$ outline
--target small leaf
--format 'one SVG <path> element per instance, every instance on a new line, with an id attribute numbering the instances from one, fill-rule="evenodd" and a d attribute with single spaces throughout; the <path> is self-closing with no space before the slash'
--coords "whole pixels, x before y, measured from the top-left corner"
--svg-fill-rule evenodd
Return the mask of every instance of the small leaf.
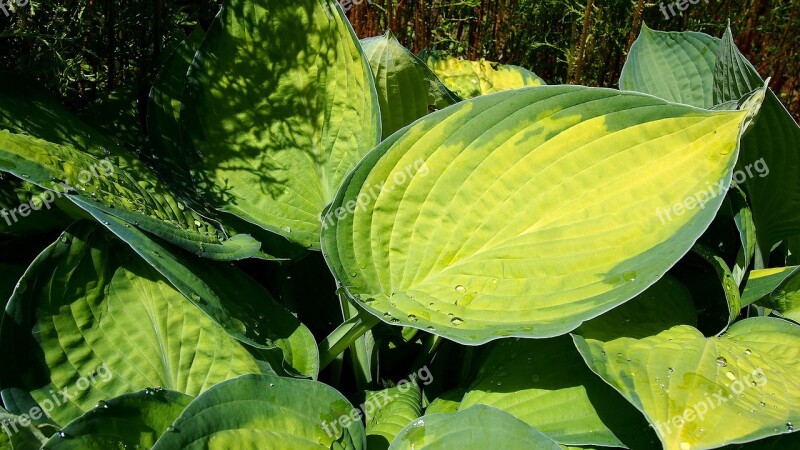
<path id="1" fill-rule="evenodd" d="M 434 110 L 442 109 L 459 101 L 442 84 L 431 70 L 416 56 L 400 44 L 390 30 L 385 35 L 364 39 L 361 43 L 372 70 L 376 83 L 383 126 L 383 138 L 387 137 L 399 129 L 426 115 Z"/>
<path id="2" fill-rule="evenodd" d="M 639 36 L 631 48 L 621 73 L 619 84 L 621 90 L 647 93 L 672 102 L 681 103 L 704 108 L 711 108 L 714 104 L 714 72 L 717 62 L 717 53 L 721 40 L 700 32 L 664 32 L 653 30 L 643 25 Z"/>

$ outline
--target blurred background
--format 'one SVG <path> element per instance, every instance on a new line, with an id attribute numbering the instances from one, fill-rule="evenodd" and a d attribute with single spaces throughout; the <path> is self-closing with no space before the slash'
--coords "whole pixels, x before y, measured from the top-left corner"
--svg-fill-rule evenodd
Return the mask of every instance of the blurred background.
<path id="1" fill-rule="evenodd" d="M 523 66 L 532 70 L 551 84 L 566 83 L 615 87 L 627 53 L 643 22 L 657 30 L 697 30 L 721 37 L 729 20 L 739 47 L 764 76 L 772 76 L 771 85 L 797 119 L 800 114 L 800 0 L 700 0 L 675 17 L 661 10 L 674 0 L 651 2 L 632 0 L 354 0 L 360 4 L 344 7 L 359 38 L 379 35 L 390 29 L 415 53 L 428 48 L 471 59 L 484 59 Z M 219 1 L 139 0 L 32 0 L 15 10 L 11 0 L 8 17 L 0 10 L 0 69 L 27 73 L 35 77 L 72 107 L 78 110 L 123 88 L 126 95 L 146 96 L 162 57 L 196 25 L 207 27 L 218 9 Z"/>

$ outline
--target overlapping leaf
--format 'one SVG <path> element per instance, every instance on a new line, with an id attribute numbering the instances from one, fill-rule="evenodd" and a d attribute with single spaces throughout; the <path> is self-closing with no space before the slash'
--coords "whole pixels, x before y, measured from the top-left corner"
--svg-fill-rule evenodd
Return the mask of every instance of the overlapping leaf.
<path id="1" fill-rule="evenodd" d="M 168 450 L 182 448 L 203 448 L 211 450 L 221 450 L 234 448 L 287 449 L 319 449 L 366 450 L 364 428 L 361 422 L 349 420 L 353 407 L 342 395 L 329 386 L 313 381 L 290 379 L 264 375 L 245 375 L 216 385 L 193 401 L 154 446 L 152 450 Z"/>
<path id="2" fill-rule="evenodd" d="M 194 396 L 218 382 L 243 374 L 271 371 L 269 365 L 257 359 L 222 327 L 176 290 L 150 266 L 95 227 L 77 225 L 41 254 L 27 271 L 17 286 L 4 315 L 0 329 L 0 347 L 6 358 L 0 372 L 0 386 L 5 405 L 17 404 L 24 408 L 28 397 L 43 406 L 51 405 L 50 417 L 62 425 L 94 407 L 99 401 L 149 387 L 162 387 Z"/>
<path id="3" fill-rule="evenodd" d="M 421 56 L 445 86 L 464 99 L 471 98 L 500 91 L 525 87 L 544 85 L 544 81 L 534 73 L 524 68 L 518 66 L 501 64 L 484 60 L 478 61 L 468 61 L 453 57 L 438 58 L 431 54 Z"/>
<path id="4" fill-rule="evenodd" d="M 367 444 L 368 450 L 385 450 L 406 425 L 421 416 L 420 389 L 416 383 L 412 382 L 388 389 L 368 393 L 365 402 Z"/>
<path id="5" fill-rule="evenodd" d="M 442 109 L 459 101 L 442 84 L 428 66 L 403 46 L 391 32 L 387 31 L 385 35 L 362 40 L 361 44 L 371 67 L 375 79 L 382 119 L 383 137 L 387 137 L 399 129 L 435 110 Z"/>
<path id="6" fill-rule="evenodd" d="M 45 444 L 46 448 L 56 450 L 76 450 L 122 448 L 131 448 L 150 449 L 171 424 L 192 401 L 192 397 L 181 393 L 162 389 L 147 389 L 143 391 L 123 395 L 106 401 L 101 401 L 95 408 L 71 422 Z"/>
<path id="7" fill-rule="evenodd" d="M 194 152 L 195 179 L 203 196 L 215 207 L 309 248 L 319 248 L 320 213 L 332 198 L 340 182 L 362 156 L 380 141 L 380 115 L 377 97 L 369 67 L 347 19 L 334 0 L 306 0 L 290 2 L 274 0 L 227 0 L 195 56 L 189 72 L 181 116 L 184 143 Z"/>
<path id="8" fill-rule="evenodd" d="M 621 74 L 619 84 L 622 90 L 648 93 L 667 100 L 710 109 L 714 104 L 714 72 L 717 62 L 717 51 L 721 43 L 720 39 L 698 32 L 664 32 L 653 30 L 643 24 L 640 35 L 631 48 Z"/>
<path id="9" fill-rule="evenodd" d="M 505 412 L 486 405 L 477 405 L 454 414 L 433 414 L 424 416 L 406 426 L 400 433 L 388 449 L 393 450 L 462 450 L 466 448 L 501 448 L 511 450 L 561 450 L 561 447 L 541 433 Z"/>
<path id="10" fill-rule="evenodd" d="M 800 418 L 800 381 L 796 377 L 800 344 L 800 327 L 780 319 L 766 318 L 751 318 L 734 324 L 724 336 L 707 338 L 690 325 L 678 325 L 659 333 L 644 337 L 628 335 L 627 331 L 609 323 L 601 336 L 593 330 L 582 330 L 574 339 L 587 364 L 645 414 L 653 425 L 666 450 L 698 450 L 716 448 L 729 443 L 742 443 L 793 431 L 793 426 Z M 651 314 L 651 322 L 660 320 L 656 314 Z"/>
<path id="11" fill-rule="evenodd" d="M 796 322 L 800 322 L 800 266 L 755 270 L 751 272 L 743 294 L 743 301 L 748 304 L 756 302 L 761 306 L 767 307 Z"/>

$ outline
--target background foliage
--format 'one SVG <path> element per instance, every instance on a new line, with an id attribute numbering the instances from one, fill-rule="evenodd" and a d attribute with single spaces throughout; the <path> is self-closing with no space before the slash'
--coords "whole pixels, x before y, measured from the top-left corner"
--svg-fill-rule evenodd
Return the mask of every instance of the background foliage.
<path id="1" fill-rule="evenodd" d="M 725 0 L 701 1 L 677 17 L 666 19 L 657 2 L 636 0 L 364 0 L 346 9 L 358 37 L 376 36 L 391 28 L 402 44 L 416 52 L 429 48 L 472 59 L 483 58 L 530 68 L 549 83 L 572 83 L 595 86 L 615 86 L 628 50 L 643 21 L 656 30 L 700 30 L 715 36 L 721 36 L 729 19 L 739 47 L 761 72 L 773 74 L 771 84 L 795 117 L 800 117 L 800 53 L 791 50 L 800 45 L 800 5 L 797 0 Z M 139 95 L 146 96 L 160 58 L 178 36 L 190 32 L 195 24 L 208 25 L 218 9 L 219 1 L 159 0 L 129 0 L 122 2 L 107 0 L 34 0 L 6 18 L 0 13 L 0 63 L 4 69 L 35 74 L 63 99 L 80 108 L 125 84 L 138 83 Z"/>

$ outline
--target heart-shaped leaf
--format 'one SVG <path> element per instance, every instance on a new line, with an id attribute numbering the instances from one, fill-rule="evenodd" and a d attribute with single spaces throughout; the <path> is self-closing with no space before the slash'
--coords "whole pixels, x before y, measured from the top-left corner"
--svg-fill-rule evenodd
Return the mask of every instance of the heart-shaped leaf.
<path id="1" fill-rule="evenodd" d="M 552 337 L 572 330 L 583 322 L 629 300 L 659 279 L 691 246 L 711 222 L 729 185 L 745 112 L 712 112 L 668 103 L 650 96 L 574 86 L 543 86 L 478 97 L 430 115 L 382 142 L 347 178 L 324 219 L 323 250 L 331 269 L 353 298 L 360 300 L 368 311 L 390 323 L 428 330 L 461 343 L 478 344 L 503 336 Z"/>

